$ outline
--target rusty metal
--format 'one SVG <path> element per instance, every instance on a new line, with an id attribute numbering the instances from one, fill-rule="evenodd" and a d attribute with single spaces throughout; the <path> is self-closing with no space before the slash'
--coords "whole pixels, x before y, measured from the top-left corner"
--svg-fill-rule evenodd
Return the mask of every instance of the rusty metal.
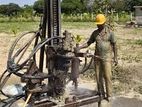
<path id="1" fill-rule="evenodd" d="M 83 98 L 79 98 L 75 96 L 74 96 L 70 99 L 71 98 L 66 98 L 65 100 L 65 104 L 57 105 L 57 103 L 47 100 L 45 101 L 40 101 L 32 106 L 33 107 L 79 107 L 85 105 L 91 104 L 99 102 L 104 99 L 104 97 L 96 96 L 86 96 L 88 97 L 84 96 Z"/>
<path id="2" fill-rule="evenodd" d="M 47 18 L 48 20 L 47 16 L 47 12 L 48 8 L 47 10 L 48 5 L 47 2 L 46 4 L 47 0 L 44 0 L 45 4 L 44 2 L 44 13 L 42 27 L 42 33 L 41 38 L 42 42 L 46 37 L 47 39 L 46 35 L 47 37 Z M 45 45 L 41 47 L 40 52 L 40 57 L 39 68 L 40 72 L 43 72 L 44 58 Z"/>
<path id="3" fill-rule="evenodd" d="M 75 101 L 64 105 L 58 106 L 59 107 L 79 107 L 85 105 L 91 104 L 94 103 L 99 102 L 103 99 L 105 99 L 99 96 L 93 96 L 91 97 L 80 99 Z"/>
<path id="4" fill-rule="evenodd" d="M 79 107 L 84 105 L 93 104 L 99 102 L 105 98 L 98 96 L 90 95 L 82 96 L 84 95 L 80 96 L 76 96 L 78 97 L 74 96 L 71 98 L 66 98 L 65 100 L 65 104 L 56 105 L 58 104 L 56 103 L 48 100 L 44 101 L 40 101 L 31 107 Z"/>
<path id="5" fill-rule="evenodd" d="M 57 104 L 51 101 L 47 100 L 43 101 L 39 101 L 35 103 L 32 107 L 52 107 L 57 105 Z"/>
<path id="6" fill-rule="evenodd" d="M 38 30 L 29 32 L 26 33 L 17 38 L 10 49 L 7 64 L 7 70 L 3 73 L 1 78 L 0 79 L 0 90 L 2 94 L 10 99 L 14 99 L 6 103 L 5 106 L 10 104 L 11 105 L 16 101 L 21 98 L 25 99 L 26 103 L 30 104 L 34 107 L 50 107 L 54 106 L 63 107 L 73 107 L 80 106 L 96 102 L 100 102 L 100 100 L 104 98 L 97 96 L 88 96 L 90 95 L 80 97 L 78 96 L 74 96 L 71 101 L 67 98 L 65 104 L 58 106 L 57 102 L 53 101 L 50 100 L 50 98 L 54 99 L 55 98 L 59 98 L 63 96 L 65 91 L 66 84 L 66 80 L 72 80 L 75 84 L 76 89 L 78 85 L 78 80 L 79 74 L 84 73 L 90 66 L 92 62 L 93 58 L 91 55 L 92 59 L 89 64 L 88 66 L 87 64 L 87 60 L 85 60 L 85 65 L 81 71 L 81 73 L 79 67 L 80 63 L 80 59 L 77 57 L 83 57 L 87 58 L 87 55 L 84 53 L 75 53 L 74 50 L 75 44 L 72 36 L 70 32 L 66 31 L 61 36 L 61 1 L 59 0 L 44 0 L 44 14 Z M 27 83 L 26 84 L 23 88 L 25 92 L 24 95 L 9 96 L 2 91 L 3 85 L 4 87 L 6 83 L 12 74 L 13 74 L 21 78 L 21 82 Z M 18 44 L 18 42 L 24 37 L 28 35 L 26 34 L 33 34 L 29 40 L 23 45 L 17 49 L 15 49 Z M 32 50 L 28 58 L 23 59 L 23 56 L 28 49 L 31 45 L 32 42 L 34 42 L 34 45 Z M 69 73 L 69 69 L 71 66 L 71 73 Z M 44 73 L 44 69 L 49 72 Z M 37 54 L 38 51 L 40 51 L 39 56 Z M 17 61 L 14 59 L 19 58 Z M 49 79 L 46 82 L 45 79 Z M 17 50 L 15 53 L 13 51 Z M 47 66 L 44 68 L 44 66 L 45 65 Z M 28 97 L 30 94 L 30 98 Z M 22 61 L 21 63 L 19 62 Z"/>
<path id="7" fill-rule="evenodd" d="M 71 73 L 71 78 L 74 84 L 75 88 L 77 88 L 78 84 L 77 78 L 78 80 L 79 76 L 79 71 L 80 59 L 77 57 L 73 57 L 72 60 Z"/>
<path id="8" fill-rule="evenodd" d="M 31 107 L 52 107 L 56 105 L 55 103 L 51 102 L 47 102 L 43 103 L 43 101 L 41 104 L 35 105 Z"/>

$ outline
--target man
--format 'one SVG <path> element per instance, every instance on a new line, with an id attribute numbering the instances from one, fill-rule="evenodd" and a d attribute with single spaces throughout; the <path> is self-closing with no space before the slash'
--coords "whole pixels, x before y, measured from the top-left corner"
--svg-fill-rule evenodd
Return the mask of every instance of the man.
<path id="1" fill-rule="evenodd" d="M 103 14 L 99 14 L 96 16 L 96 20 L 95 23 L 96 23 L 98 28 L 94 31 L 90 37 L 90 39 L 85 43 L 77 48 L 77 50 L 79 50 L 83 48 L 86 48 L 93 43 L 96 42 L 95 55 L 94 61 L 95 63 L 96 78 L 98 89 L 98 94 L 101 95 L 106 98 L 109 99 L 110 96 L 111 98 L 112 92 L 112 80 L 111 82 L 112 75 L 111 71 L 112 63 L 112 51 L 113 53 L 113 59 L 115 63 L 116 66 L 118 62 L 117 59 L 117 54 L 116 39 L 114 35 L 114 34 L 110 28 L 110 27 L 105 24 L 106 22 L 106 18 Z M 104 80 L 105 85 L 105 89 L 104 86 L 103 81 Z"/>

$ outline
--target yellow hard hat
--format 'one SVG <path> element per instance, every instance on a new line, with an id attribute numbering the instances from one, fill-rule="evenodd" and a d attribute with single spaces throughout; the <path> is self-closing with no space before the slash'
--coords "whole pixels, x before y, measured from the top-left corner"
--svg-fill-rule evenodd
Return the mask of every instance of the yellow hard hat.
<path id="1" fill-rule="evenodd" d="M 105 18 L 104 14 L 99 14 L 96 16 L 95 23 L 98 25 L 100 25 L 105 23 L 106 21 L 106 16 Z"/>

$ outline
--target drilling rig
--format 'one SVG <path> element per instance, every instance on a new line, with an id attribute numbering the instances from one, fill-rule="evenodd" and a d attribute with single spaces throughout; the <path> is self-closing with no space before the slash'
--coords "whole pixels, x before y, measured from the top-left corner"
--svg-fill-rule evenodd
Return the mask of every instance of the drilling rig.
<path id="1" fill-rule="evenodd" d="M 7 68 L 0 78 L 0 89 L 1 93 L 8 98 L 0 101 L 4 103 L 2 107 L 11 107 L 13 103 L 14 103 L 20 99 L 24 99 L 25 103 L 22 107 L 77 107 L 88 104 L 96 102 L 100 102 L 103 98 L 102 97 L 93 95 L 84 97 L 73 96 L 72 102 L 68 102 L 68 98 L 64 98 L 63 103 L 59 105 L 54 99 L 58 100 L 64 95 L 65 91 L 66 84 L 71 80 L 75 83 L 75 87 L 78 87 L 77 80 L 79 74 L 84 73 L 88 69 L 91 64 L 93 59 L 87 64 L 85 55 L 87 53 L 78 53 L 74 52 L 74 42 L 73 38 L 69 32 L 65 31 L 61 35 L 61 0 L 44 0 L 44 8 L 43 15 L 38 31 L 33 31 L 27 32 L 23 34 L 15 40 L 11 47 L 9 52 L 7 64 Z M 7 82 L 11 75 L 15 75 L 18 78 L 20 78 L 20 81 L 25 84 L 23 88 L 24 92 L 20 94 L 12 96 L 9 95 L 2 90 Z M 80 61 L 79 57 L 85 57 L 85 63 L 81 70 L 79 69 Z M 23 37 L 28 37 L 26 43 L 19 42 Z M 30 48 L 31 52 L 28 52 L 27 58 L 23 58 L 26 52 Z M 68 71 L 71 67 L 71 73 Z M 20 43 L 22 46 L 17 47 Z M 32 46 L 32 48 L 29 47 Z"/>

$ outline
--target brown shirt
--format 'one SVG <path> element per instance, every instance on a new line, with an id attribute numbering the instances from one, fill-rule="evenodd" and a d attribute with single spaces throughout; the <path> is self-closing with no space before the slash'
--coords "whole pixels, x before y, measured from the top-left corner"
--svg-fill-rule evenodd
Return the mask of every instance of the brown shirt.
<path id="1" fill-rule="evenodd" d="M 111 58 L 112 48 L 111 44 L 114 43 L 116 43 L 116 39 L 114 34 L 112 30 L 110 30 L 110 28 L 106 26 L 105 27 L 101 32 L 98 30 L 98 29 L 94 31 L 90 37 L 90 38 L 87 43 L 88 45 L 88 46 L 93 43 L 96 42 L 96 46 L 95 55 L 97 55 L 101 57 L 102 58 L 108 59 L 108 58 L 110 59 Z"/>

